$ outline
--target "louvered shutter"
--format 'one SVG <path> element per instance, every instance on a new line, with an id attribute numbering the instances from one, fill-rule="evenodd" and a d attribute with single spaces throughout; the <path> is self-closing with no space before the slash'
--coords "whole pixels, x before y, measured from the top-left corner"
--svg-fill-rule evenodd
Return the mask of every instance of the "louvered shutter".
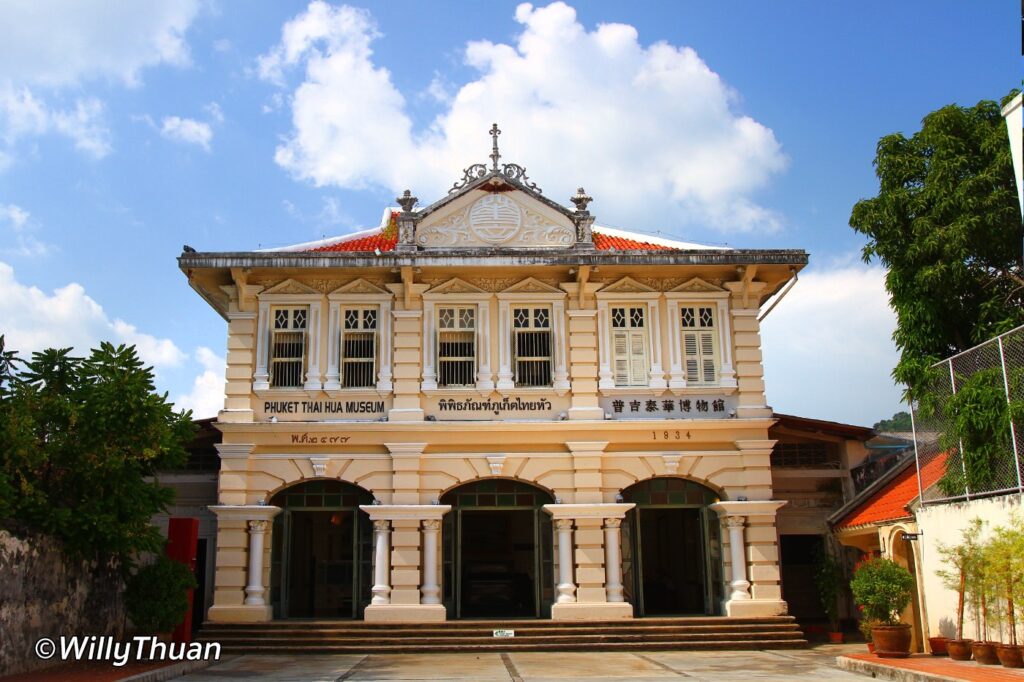
<path id="1" fill-rule="evenodd" d="M 630 384 L 630 362 L 629 351 L 630 347 L 629 338 L 629 332 L 626 330 L 615 330 L 613 334 L 614 379 L 617 386 L 625 386 Z"/>
<path id="2" fill-rule="evenodd" d="M 633 385 L 644 385 L 647 383 L 646 340 L 645 335 L 642 331 L 636 330 L 630 332 L 629 341 L 629 359 L 630 383 Z"/>
<path id="3" fill-rule="evenodd" d="M 702 376 L 701 381 L 705 383 L 713 383 L 716 381 L 715 370 L 714 345 L 714 333 L 709 331 L 700 332 L 700 352 L 702 368 Z"/>
<path id="4" fill-rule="evenodd" d="M 695 383 L 701 381 L 700 376 L 700 356 L 698 339 L 699 333 L 688 331 L 683 333 L 684 366 L 686 381 Z"/>

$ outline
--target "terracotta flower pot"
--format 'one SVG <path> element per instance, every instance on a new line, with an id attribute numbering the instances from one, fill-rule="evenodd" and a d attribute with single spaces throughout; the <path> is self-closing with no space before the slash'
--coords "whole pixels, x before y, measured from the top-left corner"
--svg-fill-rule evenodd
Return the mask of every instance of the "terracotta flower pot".
<path id="1" fill-rule="evenodd" d="M 977 663 L 985 665 L 996 665 L 1000 663 L 996 650 L 997 643 L 993 642 L 973 642 L 971 646 L 974 659 Z"/>
<path id="2" fill-rule="evenodd" d="M 896 625 L 877 625 L 872 628 L 872 639 L 875 645 L 875 652 L 877 656 L 884 658 L 905 658 L 910 656 L 911 632 L 911 626 L 907 624 L 898 624 Z"/>
<path id="3" fill-rule="evenodd" d="M 996 650 L 997 656 L 1000 662 L 1004 667 L 1013 668 L 1020 668 L 1024 667 L 1024 651 L 1021 646 L 1007 645 L 997 645 Z"/>
<path id="4" fill-rule="evenodd" d="M 947 647 L 948 638 L 940 636 L 935 637 L 930 637 L 929 642 L 931 654 L 935 656 L 942 656 L 948 654 Z"/>
<path id="5" fill-rule="evenodd" d="M 836 643 L 836 644 L 844 642 L 844 636 L 842 632 L 829 632 L 828 635 L 830 643 Z"/>
<path id="6" fill-rule="evenodd" d="M 956 639 L 949 639 L 946 644 L 948 653 L 951 659 L 959 661 L 969 661 L 972 657 L 972 650 L 971 646 L 974 641 L 967 639 L 958 640 Z"/>

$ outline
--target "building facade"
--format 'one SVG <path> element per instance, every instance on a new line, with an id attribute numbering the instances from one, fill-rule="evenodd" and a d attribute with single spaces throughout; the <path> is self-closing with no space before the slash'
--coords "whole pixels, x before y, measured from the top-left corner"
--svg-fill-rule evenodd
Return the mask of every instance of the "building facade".
<path id="1" fill-rule="evenodd" d="M 758 318 L 766 301 L 785 287 L 808 261 L 804 251 L 712 248 L 595 226 L 586 193 L 580 188 L 568 208 L 546 197 L 517 164 L 500 164 L 495 130 L 491 165 L 472 165 L 447 195 L 422 209 L 408 190 L 374 229 L 333 239 L 265 251 L 205 253 L 187 247 L 178 262 L 192 287 L 228 321 L 226 397 L 216 425 L 220 429 L 215 582 L 210 622 L 252 622 L 301 617 L 425 621 L 479 617 L 528 617 L 583 620 L 683 614 L 774 615 L 787 612 L 781 593 L 777 510 L 786 503 L 773 495 L 771 412 L 765 401 Z"/>

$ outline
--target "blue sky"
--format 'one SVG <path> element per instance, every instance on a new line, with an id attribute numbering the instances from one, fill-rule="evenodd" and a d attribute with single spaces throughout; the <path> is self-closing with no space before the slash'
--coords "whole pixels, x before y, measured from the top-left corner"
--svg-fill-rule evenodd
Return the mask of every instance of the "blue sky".
<path id="1" fill-rule="evenodd" d="M 900 408 L 889 372 L 896 359 L 880 269 L 859 263 L 862 241 L 847 225 L 851 205 L 877 191 L 871 163 L 878 138 L 893 131 L 914 132 L 925 114 L 945 104 L 1000 98 L 1021 80 L 1017 2 L 607 2 L 525 6 L 510 2 L 238 3 L 181 0 L 147 3 L 101 3 L 85 9 L 61 1 L 17 0 L 0 5 L 0 324 L 11 346 L 28 351 L 48 345 L 87 347 L 102 339 L 136 341 L 171 397 L 207 416 L 215 410 L 221 382 L 226 326 L 187 285 L 174 260 L 185 242 L 201 250 L 240 250 L 305 241 L 373 225 L 398 190 L 409 187 L 427 204 L 459 177 L 461 167 L 487 159 L 490 121 L 500 122 L 504 160 L 523 163 L 547 195 L 564 202 L 579 183 L 588 187 L 598 223 L 750 248 L 805 248 L 812 256 L 798 286 L 764 323 L 765 363 L 769 402 L 779 411 L 869 425 Z"/>

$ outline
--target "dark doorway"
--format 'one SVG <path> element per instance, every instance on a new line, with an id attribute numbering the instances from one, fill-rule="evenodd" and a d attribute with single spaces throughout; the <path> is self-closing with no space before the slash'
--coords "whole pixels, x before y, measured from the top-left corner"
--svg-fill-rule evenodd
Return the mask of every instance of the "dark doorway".
<path id="1" fill-rule="evenodd" d="M 553 501 L 548 493 L 523 482 L 507 479 L 486 479 L 452 489 L 442 497 L 441 503 L 453 505 L 453 510 L 445 516 L 443 530 L 443 595 L 449 618 L 532 618 L 549 616 L 554 593 L 551 518 L 541 507 Z"/>
<path id="2" fill-rule="evenodd" d="M 635 503 L 635 507 L 627 513 L 622 534 L 622 556 L 624 593 L 637 616 L 714 615 L 722 593 L 720 530 L 716 514 L 706 508 L 719 499 L 713 491 L 693 481 L 668 477 L 645 480 L 623 490 L 623 501 Z"/>
<path id="3" fill-rule="evenodd" d="M 371 575 L 371 530 L 368 516 L 358 506 L 372 502 L 372 495 L 356 486 L 333 480 L 316 480 L 295 486 L 276 494 L 270 503 L 285 509 L 274 520 L 271 571 L 271 600 L 276 618 L 359 618 L 370 599 Z"/>
<path id="4" fill-rule="evenodd" d="M 703 614 L 705 610 L 705 573 L 703 545 L 704 541 L 699 510 L 687 508 L 650 508 L 639 512 L 639 539 L 645 615 Z"/>
<path id="5" fill-rule="evenodd" d="M 823 538 L 819 535 L 799 534 L 787 535 L 780 535 L 780 563 L 782 598 L 787 602 L 789 614 L 802 621 L 825 621 L 826 615 L 819 598 L 814 576 L 814 557 L 823 549 Z"/>

